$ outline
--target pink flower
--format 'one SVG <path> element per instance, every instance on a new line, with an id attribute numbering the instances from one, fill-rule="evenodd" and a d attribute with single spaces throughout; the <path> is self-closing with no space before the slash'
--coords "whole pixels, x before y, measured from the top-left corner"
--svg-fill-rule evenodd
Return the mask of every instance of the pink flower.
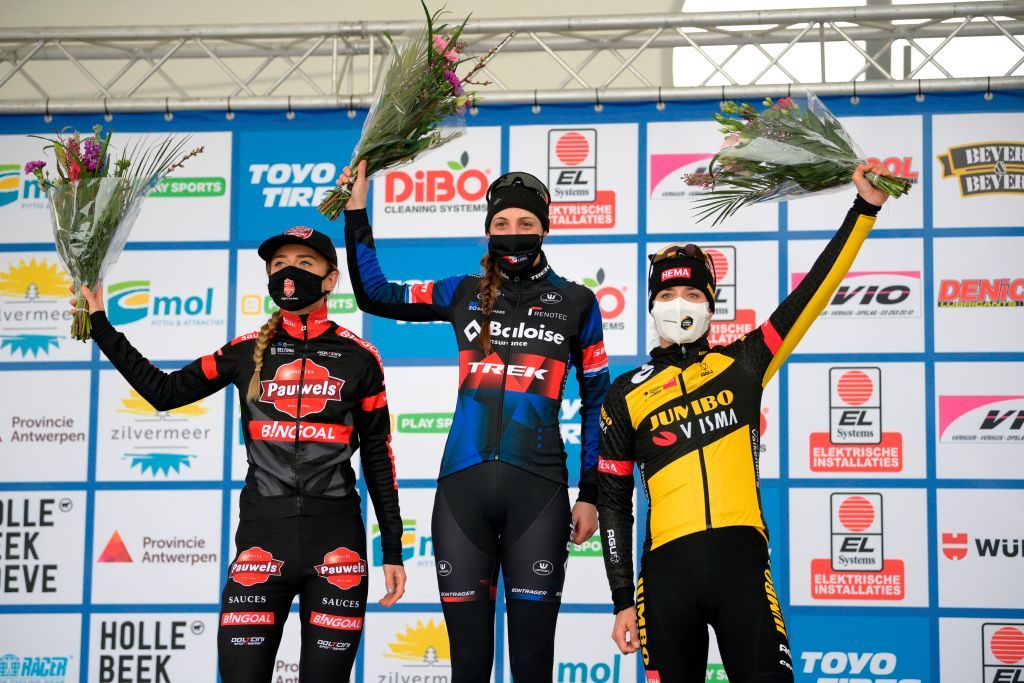
<path id="1" fill-rule="evenodd" d="M 38 170 L 40 170 L 46 166 L 46 161 L 33 161 L 27 163 L 24 170 L 25 174 L 31 174 Z"/>
<path id="2" fill-rule="evenodd" d="M 738 133 L 731 133 L 726 136 L 724 140 L 721 148 L 724 149 L 735 146 L 740 140 L 740 137 Z"/>
<path id="3" fill-rule="evenodd" d="M 783 109 L 787 110 L 792 108 L 793 103 L 791 97 L 786 97 L 781 99 L 776 102 L 776 108 Z"/>
<path id="4" fill-rule="evenodd" d="M 68 176 L 69 180 L 74 181 L 80 180 L 81 176 L 81 168 L 77 162 L 72 162 L 68 168 Z"/>
<path id="5" fill-rule="evenodd" d="M 433 37 L 433 43 L 436 51 L 442 54 L 446 61 L 452 63 L 456 63 L 460 60 L 457 47 L 451 44 L 451 38 L 435 34 Z"/>

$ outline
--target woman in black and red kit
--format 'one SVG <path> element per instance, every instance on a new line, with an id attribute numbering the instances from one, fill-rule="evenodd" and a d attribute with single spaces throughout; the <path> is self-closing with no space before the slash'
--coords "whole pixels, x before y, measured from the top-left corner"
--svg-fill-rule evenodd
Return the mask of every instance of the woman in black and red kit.
<path id="1" fill-rule="evenodd" d="M 362 164 L 345 215 L 345 234 L 350 274 L 359 307 L 369 313 L 400 320 L 449 322 L 454 327 L 459 355 L 458 403 L 442 461 L 431 522 L 440 593 L 451 646 L 453 683 L 488 682 L 493 662 L 495 598 L 499 567 L 503 576 L 507 603 L 510 666 L 513 678 L 524 683 L 551 682 L 555 628 L 561 597 L 570 540 L 580 544 L 597 530 L 595 499 L 599 408 L 609 383 L 600 312 L 593 292 L 554 273 L 540 248 L 549 226 L 547 187 L 528 173 L 508 173 L 489 187 L 487 220 L 488 252 L 481 263 L 485 274 L 456 276 L 415 286 L 389 282 L 381 270 L 365 208 L 368 183 Z M 582 448 L 579 499 L 570 513 L 565 452 L 558 420 L 563 389 L 570 370 L 575 370 L 581 394 Z"/>
<path id="2" fill-rule="evenodd" d="M 217 644 L 222 681 L 246 683 L 271 680 L 284 624 L 295 596 L 299 595 L 301 627 L 300 679 L 305 683 L 348 681 L 361 635 L 368 589 L 365 530 L 350 457 L 359 448 L 367 487 L 381 526 L 387 594 L 379 603 L 388 608 L 403 596 L 405 581 L 401 552 L 402 526 L 390 439 L 390 422 L 381 363 L 375 347 L 328 319 L 326 299 L 339 277 L 336 248 L 325 234 L 298 226 L 265 241 L 258 250 L 267 265 L 269 293 L 280 308 L 259 331 L 246 334 L 181 369 L 166 373 L 151 365 L 106 318 L 101 287 L 94 292 L 81 288 L 89 304 L 93 340 L 130 385 L 157 410 L 168 410 L 198 401 L 233 383 L 239 392 L 249 467 L 240 502 L 240 520 L 235 539 L 237 551 L 223 591 Z"/>

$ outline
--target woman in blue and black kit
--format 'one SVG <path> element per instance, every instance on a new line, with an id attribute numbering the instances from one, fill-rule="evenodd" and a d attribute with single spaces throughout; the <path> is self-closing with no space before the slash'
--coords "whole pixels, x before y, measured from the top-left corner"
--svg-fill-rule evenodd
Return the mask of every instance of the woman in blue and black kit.
<path id="1" fill-rule="evenodd" d="M 493 659 L 496 586 L 499 566 L 503 574 L 508 608 L 510 666 L 515 681 L 551 682 L 555 630 L 570 542 L 582 543 L 597 531 L 596 480 L 599 411 L 610 382 L 599 308 L 593 292 L 554 273 L 540 247 L 549 229 L 549 193 L 541 181 L 526 173 L 508 173 L 488 188 L 485 230 L 489 253 L 482 259 L 483 275 L 461 275 L 411 286 L 388 281 L 380 267 L 365 207 L 368 185 L 362 163 L 345 214 L 345 239 L 352 282 L 359 307 L 370 314 L 407 321 L 449 321 L 458 341 L 460 375 L 457 407 L 444 452 L 433 513 L 432 530 L 440 594 L 451 643 L 453 683 L 489 682 Z M 565 451 L 558 420 L 562 394 L 570 369 L 575 369 L 582 402 L 582 450 L 579 498 L 570 512 Z M 349 168 L 338 182 L 349 182 Z"/>

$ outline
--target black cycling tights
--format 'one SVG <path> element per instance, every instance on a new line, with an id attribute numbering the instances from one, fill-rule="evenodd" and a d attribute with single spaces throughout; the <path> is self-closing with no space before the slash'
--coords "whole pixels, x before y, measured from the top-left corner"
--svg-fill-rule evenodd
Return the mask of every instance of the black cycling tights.
<path id="1" fill-rule="evenodd" d="M 223 683 L 260 683 L 272 681 L 277 651 L 294 596 L 299 595 L 300 610 L 297 616 L 301 621 L 300 679 L 305 683 L 348 681 L 362 633 L 367 594 L 366 531 L 360 514 L 296 517 L 240 521 L 236 537 L 237 556 L 228 568 L 228 577 L 222 596 L 221 620 L 218 635 L 218 657 Z"/>
<path id="2" fill-rule="evenodd" d="M 551 683 L 555 632 L 571 533 L 571 517 L 566 487 L 502 462 L 490 461 L 457 472 L 439 481 L 433 512 L 432 531 L 442 604 L 450 640 L 452 661 L 452 683 L 486 683 L 493 667 L 495 598 L 499 568 L 503 576 L 508 615 L 508 638 L 511 674 L 517 683 Z"/>
<path id="3" fill-rule="evenodd" d="M 708 625 L 714 627 L 728 680 L 734 683 L 791 683 L 794 678 L 786 628 L 772 580 L 766 540 L 756 528 L 740 526 L 718 528 L 683 536 L 645 554 L 637 591 L 638 624 L 648 682 L 667 683 L 703 683 L 706 679 L 709 634 Z"/>

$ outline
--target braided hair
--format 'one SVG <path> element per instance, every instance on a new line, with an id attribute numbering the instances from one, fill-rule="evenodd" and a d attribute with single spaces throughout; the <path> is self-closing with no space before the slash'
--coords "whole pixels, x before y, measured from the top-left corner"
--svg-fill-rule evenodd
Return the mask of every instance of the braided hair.
<path id="1" fill-rule="evenodd" d="M 248 387 L 247 398 L 250 402 L 255 402 L 260 397 L 260 377 L 265 351 L 271 340 L 280 326 L 283 313 L 279 310 L 274 312 L 268 320 L 261 328 L 254 348 L 253 359 L 255 367 Z"/>
<path id="2" fill-rule="evenodd" d="M 496 261 L 490 254 L 486 254 L 481 260 L 481 265 L 484 269 L 484 274 L 479 283 L 479 289 L 481 304 L 481 309 L 484 319 L 480 336 L 480 343 L 485 353 L 489 355 L 492 351 L 490 324 L 490 317 L 495 306 L 501 281 Z"/>

